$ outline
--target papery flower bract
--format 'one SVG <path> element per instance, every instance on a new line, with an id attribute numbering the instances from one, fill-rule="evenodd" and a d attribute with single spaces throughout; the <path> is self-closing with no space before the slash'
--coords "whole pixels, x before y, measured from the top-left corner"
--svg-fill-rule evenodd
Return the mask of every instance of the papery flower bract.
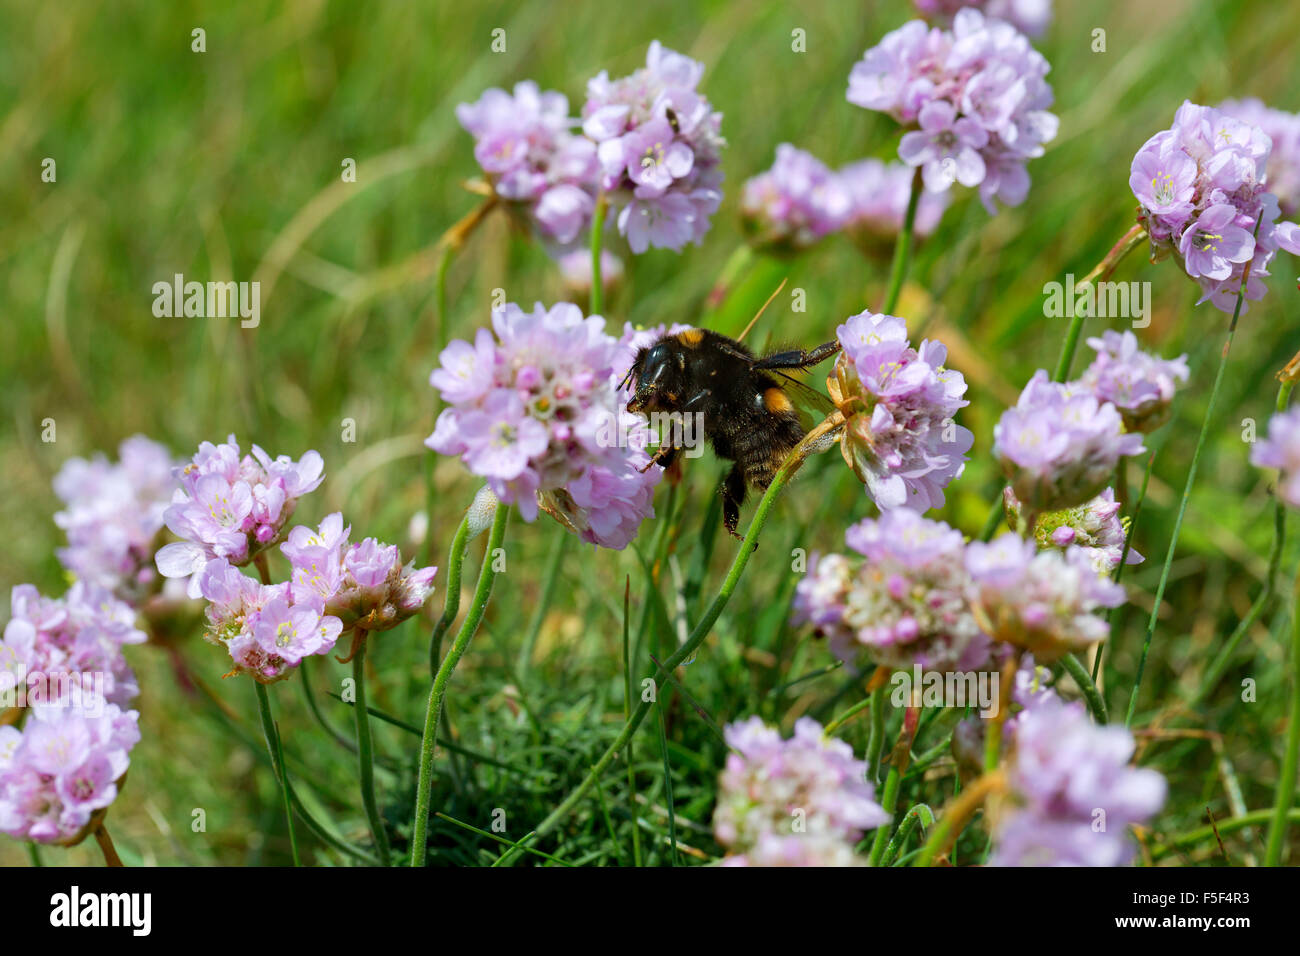
<path id="1" fill-rule="evenodd" d="M 61 599 L 44 598 L 30 583 L 13 587 L 11 598 L 11 616 L 0 640 L 0 690 L 18 690 L 18 681 L 29 681 L 28 699 L 61 699 L 67 694 L 101 693 L 109 703 L 126 706 L 139 692 L 136 676 L 123 655 L 124 646 L 144 643 L 148 636 L 136 627 L 136 611 L 102 587 L 78 580 Z"/>
<path id="2" fill-rule="evenodd" d="M 23 728 L 0 727 L 0 831 L 14 838 L 46 844 L 74 845 L 86 836 L 118 795 L 118 786 L 129 765 L 129 753 L 140 738 L 137 712 L 100 699 L 33 704 Z"/>
<path id="3" fill-rule="evenodd" d="M 1064 550 L 1074 548 L 1088 555 L 1098 573 L 1108 575 L 1117 567 L 1122 557 L 1128 530 L 1128 521 L 1119 517 L 1120 505 L 1115 499 L 1114 490 L 1108 487 L 1101 494 L 1080 506 L 1041 514 L 1034 527 L 1034 537 L 1040 547 Z M 1004 488 L 1004 502 L 1008 526 L 1017 528 L 1021 517 L 1021 506 L 1011 487 Z M 1140 564 L 1145 558 L 1130 546 L 1125 564 Z"/>
<path id="4" fill-rule="evenodd" d="M 1138 218 L 1150 237 L 1154 258 L 1173 254 L 1202 290 L 1201 302 L 1208 300 L 1222 311 L 1233 312 L 1240 291 L 1246 300 L 1260 300 L 1267 288 L 1263 280 L 1279 247 L 1300 256 L 1300 224 L 1277 221 L 1280 209 L 1266 173 L 1273 143 L 1262 129 L 1227 112 L 1185 101 L 1176 113 L 1172 127 L 1153 135 L 1137 152 L 1131 166 L 1130 186 L 1140 205 Z M 1242 285 L 1248 266 L 1250 278 Z"/>
<path id="5" fill-rule="evenodd" d="M 455 112 L 462 126 L 475 138 L 475 156 L 498 196 L 523 211 L 544 238 L 561 245 L 571 243 L 591 225 L 599 174 L 595 144 L 572 131 L 576 122 L 569 117 L 567 97 L 557 92 L 542 92 L 533 81 L 517 82 L 512 93 L 495 88 L 485 91 L 476 103 L 461 103 Z"/>
<path id="6" fill-rule="evenodd" d="M 900 670 L 919 665 L 923 669 L 943 672 L 976 670 L 989 664 L 990 643 L 972 616 L 968 599 L 969 581 L 963 557 L 965 545 L 961 533 L 943 523 L 926 519 L 911 510 L 886 511 L 879 519 L 865 519 L 846 531 L 846 544 L 865 559 L 854 563 L 839 554 L 819 557 L 796 587 L 792 624 L 812 623 L 827 638 L 833 655 L 848 663 L 861 666 L 867 661 Z"/>
<path id="7" fill-rule="evenodd" d="M 1136 336 L 1130 331 L 1118 332 L 1107 329 L 1100 338 L 1089 338 L 1086 343 L 1098 353 L 1079 380 L 1079 384 L 1091 391 L 1098 401 L 1111 403 L 1119 411 L 1127 431 L 1150 433 L 1167 421 L 1171 413 L 1171 403 L 1179 381 L 1185 382 L 1190 378 L 1185 354 L 1171 360 L 1165 360 L 1138 348 Z"/>
<path id="8" fill-rule="evenodd" d="M 56 525 L 66 532 L 69 546 L 55 550 L 61 564 L 83 581 L 109 589 L 123 599 L 136 604 L 156 588 L 158 581 L 153 559 L 164 523 L 163 517 L 177 483 L 173 473 L 178 465 L 166 448 L 139 434 L 123 441 L 119 447 L 119 463 L 111 463 L 101 454 L 90 460 L 75 457 L 66 461 L 53 480 L 54 493 L 64 502 L 64 508 L 53 516 Z"/>
<path id="9" fill-rule="evenodd" d="M 1043 144 L 1055 137 L 1059 120 L 1048 110 L 1054 95 L 1046 80 L 1049 64 L 1014 26 L 966 7 L 955 14 L 951 29 L 930 28 L 917 19 L 886 35 L 878 45 L 868 50 L 849 75 L 848 101 L 858 106 L 888 113 L 901 123 L 920 127 L 903 134 L 898 156 L 910 165 L 922 167 L 927 187 L 935 191 L 948 189 L 954 181 L 979 188 L 981 199 L 991 214 L 996 212 L 995 199 L 1016 206 L 1026 198 L 1030 180 L 1024 165 L 1044 152 Z"/>
<path id="10" fill-rule="evenodd" d="M 367 631 L 378 631 L 391 629 L 417 612 L 432 592 L 436 567 L 415 569 L 414 561 L 403 565 L 398 547 L 369 538 L 349 544 L 350 527 L 344 527 L 341 514 L 335 513 L 326 517 L 316 531 L 302 525 L 292 529 L 280 549 L 290 561 L 295 594 L 310 593 L 319 599 L 320 608 L 313 610 L 339 622 L 339 628 L 328 625 L 333 634 L 330 643 L 342 632 L 355 627 Z"/>
<path id="11" fill-rule="evenodd" d="M 582 114 L 584 132 L 596 143 L 603 190 L 618 210 L 617 225 L 634 253 L 642 253 L 651 246 L 679 250 L 688 242 L 700 243 L 721 200 L 720 152 L 724 142 L 720 133 L 721 116 L 697 89 L 704 66 L 653 41 L 648 50 L 645 67 L 626 77 L 611 80 L 605 70 L 589 81 Z"/>
<path id="12" fill-rule="evenodd" d="M 741 214 L 747 232 L 759 247 L 793 251 L 807 247 L 840 228 L 844 224 L 851 209 L 851 197 L 839 177 L 814 156 L 787 143 L 777 145 L 775 162 L 770 169 L 746 181 L 742 187 Z"/>
<path id="13" fill-rule="evenodd" d="M 966 547 L 965 562 L 972 584 L 972 606 L 982 627 L 991 637 L 1029 651 L 1042 663 L 1054 662 L 1067 652 L 1081 650 L 1109 635 L 1109 626 L 1095 611 L 1120 605 L 1126 597 L 1123 588 L 1105 576 L 1098 574 L 1091 557 L 1079 548 L 1037 551 L 1035 544 L 1009 531 L 990 543 L 972 542 Z"/>
<path id="14" fill-rule="evenodd" d="M 1280 471 L 1277 493 L 1283 502 L 1294 508 L 1300 508 L 1300 407 L 1294 407 L 1274 415 L 1269 422 L 1266 439 L 1253 446 L 1250 457 L 1250 462 L 1256 466 L 1276 469 Z"/>
<path id="15" fill-rule="evenodd" d="M 1108 484 L 1121 457 L 1143 453 L 1142 434 L 1124 433 L 1122 416 L 1112 403 L 1102 402 L 1079 384 L 1064 385 L 1050 381 L 1045 370 L 1038 370 L 1024 388 L 1016 405 L 1004 412 L 994 429 L 994 454 L 1003 467 L 1018 500 L 1034 512 L 1055 511 L 1080 505 L 1098 495 Z"/>
<path id="16" fill-rule="evenodd" d="M 164 515 L 167 527 L 184 540 L 161 547 L 154 559 L 160 572 L 167 578 L 190 577 L 188 595 L 199 598 L 201 591 L 196 577 L 213 558 L 221 558 L 241 567 L 275 542 L 294 511 L 299 498 L 318 487 L 323 479 L 323 461 L 316 451 L 308 451 L 296 462 L 284 455 L 273 460 L 258 445 L 252 445 L 251 454 L 242 456 L 234 435 L 222 446 L 203 441 L 192 461 L 178 470 L 180 485 Z"/>
<path id="17" fill-rule="evenodd" d="M 724 865 L 774 866 L 847 865 L 854 863 L 852 848 L 865 831 L 888 823 L 891 817 L 876 801 L 873 787 L 866 777 L 867 764 L 854 758 L 852 748 L 844 741 L 824 738 L 821 725 L 809 718 L 801 718 L 795 723 L 794 736 L 787 740 L 757 717 L 728 725 L 723 733 L 731 751 L 719 779 L 719 793 L 714 818 L 714 835 L 730 854 Z"/>
<path id="18" fill-rule="evenodd" d="M 1146 821 L 1162 807 L 1167 789 L 1164 778 L 1153 770 L 1130 767 L 1135 742 L 1126 727 L 1093 725 L 1081 703 L 1068 703 L 1053 695 L 1043 695 L 1020 715 L 1015 728 L 1013 754 L 1008 772 L 1009 804 L 998 814 L 993 833 L 994 847 L 990 866 L 1121 866 L 1131 861 L 1135 847 L 1127 832 L 1129 825 Z M 1105 826 L 1096 826 L 1097 819 L 1104 819 Z"/>
<path id="19" fill-rule="evenodd" d="M 969 403 L 962 398 L 967 386 L 961 373 L 943 367 L 948 351 L 940 342 L 925 340 L 917 350 L 909 345 L 904 319 L 865 311 L 850 318 L 836 329 L 842 351 L 828 380 L 829 395 L 846 418 L 840 451 L 881 509 L 908 507 L 922 512 L 944 504 L 944 487 L 961 473 L 973 440 L 972 432 L 952 421 L 956 412 Z"/>
<path id="20" fill-rule="evenodd" d="M 651 460 L 644 449 L 649 434 L 643 419 L 626 411 L 626 395 L 619 394 L 616 366 L 627 349 L 604 331 L 604 319 L 584 316 L 576 306 L 565 302 L 546 309 L 539 302 L 529 314 L 510 302 L 492 314 L 496 337 L 481 329 L 474 346 L 454 341 L 441 355 L 442 366 L 429 379 L 449 401 L 426 444 L 436 452 L 459 456 L 471 471 L 485 478 L 501 502 L 517 505 L 526 520 L 534 520 L 540 506 L 589 542 L 617 549 L 627 546 L 643 518 L 652 516 L 652 489 L 663 473 L 657 466 L 641 471 Z"/>

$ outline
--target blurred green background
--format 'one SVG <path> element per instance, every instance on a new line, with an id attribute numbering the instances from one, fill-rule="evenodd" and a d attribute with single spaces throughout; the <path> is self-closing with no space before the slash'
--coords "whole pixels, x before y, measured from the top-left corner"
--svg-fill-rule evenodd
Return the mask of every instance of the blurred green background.
<path id="1" fill-rule="evenodd" d="M 148 2 L 4 3 L 0 7 L 0 257 L 6 319 L 0 323 L 1 588 L 28 581 L 61 594 L 51 477 L 63 462 L 143 432 L 187 457 L 200 441 L 234 434 L 275 454 L 320 450 L 329 477 L 297 515 L 305 523 L 341 507 L 357 532 L 417 548 L 436 396 L 426 380 L 442 344 L 486 322 L 493 288 L 524 304 L 567 297 L 553 262 L 493 215 L 450 265 L 446 322 L 435 316 L 433 243 L 478 201 L 460 185 L 478 171 L 454 106 L 529 77 L 580 106 L 588 76 L 635 70 L 653 38 L 706 63 L 703 89 L 724 116 L 726 198 L 702 247 L 638 256 L 604 310 L 614 323 L 691 322 L 741 236 L 736 214 L 740 182 L 770 165 L 778 142 L 794 142 L 836 167 L 867 155 L 894 156 L 895 124 L 846 103 L 847 73 L 868 46 L 915 14 L 908 3 L 504 3 Z M 1280 108 L 1300 111 L 1293 40 L 1300 30 L 1300 6 L 1282 3 L 1061 3 L 1039 47 L 1050 61 L 1061 135 L 1034 162 L 1029 200 L 992 218 L 962 189 L 936 234 L 920 246 L 899 310 L 914 334 L 943 338 L 972 387 L 959 420 L 976 432 L 974 456 L 941 517 L 978 534 L 999 481 L 988 458 L 993 422 L 1034 370 L 1054 365 L 1067 321 L 1043 317 L 1043 283 L 1086 273 L 1133 221 L 1128 162 L 1183 102 L 1255 95 Z M 715 589 L 736 548 L 707 521 L 722 466 L 709 455 L 689 465 L 673 498 L 665 484 L 635 549 L 612 554 L 576 544 L 548 519 L 511 522 L 507 564 L 483 627 L 452 682 L 444 728 L 462 750 L 439 759 L 434 807 L 481 829 L 503 808 L 509 838 L 522 838 L 581 777 L 622 725 L 622 596 L 630 575 L 638 681 L 676 642 L 646 594 L 652 568 L 669 617 L 694 614 Z M 1143 762 L 1168 774 L 1172 791 L 1150 842 L 1239 811 L 1271 806 L 1285 721 L 1287 610 L 1270 609 L 1250 631 L 1215 694 L 1193 710 L 1184 701 L 1261 586 L 1272 532 L 1271 477 L 1248 466 L 1242 419 L 1265 423 L 1275 400 L 1274 374 L 1300 347 L 1295 260 L 1280 254 L 1268 297 L 1243 318 L 1138 703 Z M 221 681 L 226 656 L 194 636 L 176 651 L 228 710 L 181 686 L 166 652 L 132 647 L 144 736 L 109 824 L 127 863 L 286 863 L 287 837 L 247 681 Z M 756 713 L 774 721 L 838 713 L 862 692 L 830 664 L 824 645 L 783 625 L 792 588 L 790 549 L 839 550 L 845 525 L 872 512 L 864 492 L 834 454 L 814 463 L 784 497 L 742 584 L 695 663 L 679 672 L 693 697 L 720 724 Z M 1123 717 L 1165 548 L 1227 324 L 1172 262 L 1153 266 L 1135 253 L 1114 278 L 1152 282 L 1155 307 L 1142 344 L 1168 355 L 1189 352 L 1193 380 L 1151 445 L 1159 450 L 1134 544 L 1149 560 L 1125 576 L 1132 602 L 1116 619 L 1103 678 L 1110 709 Z M 724 746 L 690 705 L 668 687 L 635 745 L 636 799 L 621 761 L 602 781 L 609 821 L 592 798 L 542 847 L 569 862 L 621 863 L 637 826 L 648 862 L 669 863 L 661 715 L 679 839 L 710 859 L 719 853 L 707 830 Z M 809 345 L 829 339 L 843 317 L 880 304 L 889 262 L 867 259 L 840 236 L 789 262 L 759 261 L 733 293 L 716 324 L 734 332 L 784 276 L 808 296 L 802 315 L 778 300 L 756 333 Z M 351 839 L 367 840 L 351 757 L 312 721 L 294 680 L 272 688 L 291 768 L 306 799 Z M 373 651 L 375 707 L 419 725 L 428 682 L 428 620 L 382 635 Z M 188 279 L 261 281 L 261 327 L 243 330 L 234 319 L 154 318 L 152 285 L 180 272 Z M 416 736 L 378 723 L 379 790 L 399 848 L 409 827 Z M 476 485 L 455 460 L 437 460 L 429 532 L 438 565 Z M 433 864 L 489 864 L 502 848 L 462 827 L 435 819 Z M 326 696 L 351 670 L 324 658 L 309 671 L 329 721 L 350 733 L 349 710 Z M 941 802 L 952 789 L 951 765 L 941 760 L 928 780 L 908 780 L 903 799 Z M 1224 837 L 1234 864 L 1260 849 L 1258 830 Z M 99 863 L 91 844 L 43 853 L 47 863 Z M 1163 862 L 1224 861 L 1203 843 Z M 548 567 L 556 568 L 554 600 L 533 620 Z M 0 838 L 0 864 L 26 861 L 22 845 Z M 312 861 L 342 861 L 309 837 L 303 840 Z M 867 727 L 859 720 L 844 732 L 861 754 Z M 1239 682 L 1257 680 L 1257 702 L 1240 701 Z M 57 183 L 40 181 L 43 158 L 57 161 Z M 357 183 L 339 180 L 346 157 L 358 161 Z M 465 568 L 469 591 L 483 544 L 476 543 Z M 807 53 L 791 52 L 792 29 L 806 30 Z M 193 28 L 206 29 L 206 53 L 191 52 Z M 1106 53 L 1091 52 L 1093 29 L 1106 29 Z M 490 52 L 493 29 L 506 30 L 506 52 Z M 57 442 L 41 442 L 45 418 L 56 420 Z M 192 832 L 193 809 L 206 811 L 207 832 Z M 346 418 L 356 420 L 356 443 L 341 441 Z M 427 615 L 441 609 L 444 574 Z"/>

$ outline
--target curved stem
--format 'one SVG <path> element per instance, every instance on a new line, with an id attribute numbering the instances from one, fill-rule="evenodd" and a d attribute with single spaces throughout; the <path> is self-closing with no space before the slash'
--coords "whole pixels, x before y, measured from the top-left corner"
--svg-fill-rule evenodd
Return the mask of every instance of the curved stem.
<path id="1" fill-rule="evenodd" d="M 331 725 L 320 710 L 310 683 L 308 671 L 308 662 L 310 658 L 304 658 L 299 666 L 300 674 L 300 680 L 303 696 L 310 712 L 325 732 L 343 748 L 350 753 L 355 753 L 357 749 L 355 742 L 349 739 Z"/>
<path id="2" fill-rule="evenodd" d="M 1209 398 L 1208 405 L 1192 458 L 1151 612 L 1125 720 L 1125 727 L 1130 726 L 1135 712 L 1146 663 L 1173 561 L 1178 540 L 1203 450 L 1214 415 L 1216 404 L 1243 303 L 1250 270 L 1248 265 L 1243 276 L 1231 322 Z M 1255 232 L 1259 232 L 1257 221 Z"/>
<path id="3" fill-rule="evenodd" d="M 362 799 L 381 866 L 390 866 L 390 845 L 375 795 L 373 763 L 373 743 L 366 703 L 365 676 L 364 666 L 369 635 L 363 635 L 357 646 L 352 662 L 356 701 L 353 710 L 355 721 L 359 775 Z"/>
<path id="4" fill-rule="evenodd" d="M 1147 234 L 1142 225 L 1134 225 L 1112 248 L 1102 260 L 1075 287 L 1076 292 L 1098 281 L 1105 281 L 1122 260 L 1146 238 Z M 1053 376 L 1053 381 L 1062 382 L 1067 381 L 1085 317 L 1071 302 L 1072 315 L 1065 342 Z"/>
<path id="5" fill-rule="evenodd" d="M 1080 687 L 1089 708 L 1097 722 L 1104 725 L 1108 722 L 1108 714 L 1104 700 L 1095 684 L 1091 675 L 1083 663 L 1073 653 L 1066 653 L 1061 660 L 1065 669 Z"/>
<path id="6" fill-rule="evenodd" d="M 103 854 L 106 866 L 111 867 L 125 867 L 117 853 L 110 835 L 105 825 L 101 822 L 94 830 L 94 836 Z"/>
<path id="7" fill-rule="evenodd" d="M 908 204 L 902 228 L 896 240 L 889 282 L 885 299 L 881 310 L 883 314 L 891 314 L 896 306 L 909 266 L 915 219 L 923 184 L 921 167 L 917 167 L 913 175 Z"/>
<path id="8" fill-rule="evenodd" d="M 1269 829 L 1265 866 L 1279 866 L 1287 830 L 1288 814 L 1293 808 L 1297 782 L 1297 765 L 1300 758 L 1300 573 L 1298 573 L 1295 588 L 1295 598 L 1292 614 L 1291 669 L 1291 700 L 1286 747 L 1277 787 L 1275 806 Z"/>
<path id="9" fill-rule="evenodd" d="M 863 710 L 870 706 L 875 698 L 875 694 L 866 696 L 827 724 L 823 730 L 823 737 L 829 738 L 842 726 Z M 875 726 L 873 721 L 872 732 L 875 733 Z"/>
<path id="10" fill-rule="evenodd" d="M 922 813 L 928 814 L 932 826 L 933 822 L 933 811 L 925 804 L 916 804 L 908 811 L 894 835 L 890 838 L 879 864 L 881 866 L 890 866 L 894 861 L 916 827 L 921 821 Z"/>
<path id="11" fill-rule="evenodd" d="M 426 858 L 429 809 L 431 798 L 433 756 L 436 742 L 436 732 L 446 688 L 452 674 L 483 618 L 496 574 L 492 568 L 495 551 L 501 546 L 510 509 L 504 504 L 498 502 L 471 608 L 447 655 L 435 675 L 429 696 L 422 742 L 415 816 L 412 829 L 411 866 L 423 866 Z"/>
<path id="12" fill-rule="evenodd" d="M 254 682 L 262 726 L 274 773 L 281 789 L 293 861 L 295 866 L 301 866 L 293 818 L 293 813 L 288 782 L 278 730 L 271 714 L 269 698 L 265 685 L 260 682 Z"/>
<path id="13" fill-rule="evenodd" d="M 469 537 L 469 518 L 468 513 L 462 520 L 455 533 L 448 557 L 448 569 L 444 601 L 444 611 L 431 633 L 429 654 L 430 658 L 430 674 L 436 674 L 441 654 L 441 640 L 459 612 L 460 596 L 464 559 L 466 554 Z"/>
<path id="14" fill-rule="evenodd" d="M 734 592 L 757 545 L 757 539 L 765 524 L 780 492 L 820 440 L 843 425 L 843 417 L 837 413 L 833 414 L 810 432 L 791 453 L 780 467 L 756 508 L 748 530 L 733 563 L 716 596 L 687 639 L 656 671 L 655 682 L 659 683 L 683 661 L 691 658 L 710 633 L 714 624 Z M 535 841 L 553 831 L 583 798 L 633 736 L 649 712 L 651 702 L 641 701 L 616 738 L 582 781 L 539 825 L 527 841 Z M 501 864 L 513 861 L 519 854 L 519 848 L 513 848 L 502 857 Z"/>

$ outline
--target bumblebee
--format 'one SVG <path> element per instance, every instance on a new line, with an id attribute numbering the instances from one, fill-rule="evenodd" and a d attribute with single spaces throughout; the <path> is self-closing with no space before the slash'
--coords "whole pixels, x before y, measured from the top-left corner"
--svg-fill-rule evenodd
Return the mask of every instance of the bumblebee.
<path id="1" fill-rule="evenodd" d="M 652 345 L 640 349 L 621 387 L 632 386 L 628 410 L 648 417 L 656 413 L 685 416 L 700 414 L 704 433 L 718 457 L 735 462 L 722 484 L 724 526 L 733 537 L 742 538 L 736 529 L 748 486 L 765 491 L 780 466 L 808 431 L 791 396 L 798 393 L 803 404 L 812 404 L 823 410 L 829 408 L 828 400 L 793 377 L 792 373 L 811 368 L 835 354 L 841 346 L 834 341 L 809 350 L 781 350 L 758 357 L 739 341 L 706 329 L 692 328 L 662 337 Z M 671 465 L 681 448 L 675 441 L 665 438 L 650 464 Z"/>

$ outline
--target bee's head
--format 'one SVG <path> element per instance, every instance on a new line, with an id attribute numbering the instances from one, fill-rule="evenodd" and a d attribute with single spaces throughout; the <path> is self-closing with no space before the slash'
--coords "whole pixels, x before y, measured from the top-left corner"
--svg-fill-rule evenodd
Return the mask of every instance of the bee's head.
<path id="1" fill-rule="evenodd" d="M 675 409 L 685 389 L 686 381 L 686 357 L 683 350 L 670 340 L 662 340 L 654 345 L 640 349 L 623 384 L 632 383 L 634 391 L 627 405 L 628 410 L 637 413 L 647 413 L 659 411 L 671 411 Z"/>

